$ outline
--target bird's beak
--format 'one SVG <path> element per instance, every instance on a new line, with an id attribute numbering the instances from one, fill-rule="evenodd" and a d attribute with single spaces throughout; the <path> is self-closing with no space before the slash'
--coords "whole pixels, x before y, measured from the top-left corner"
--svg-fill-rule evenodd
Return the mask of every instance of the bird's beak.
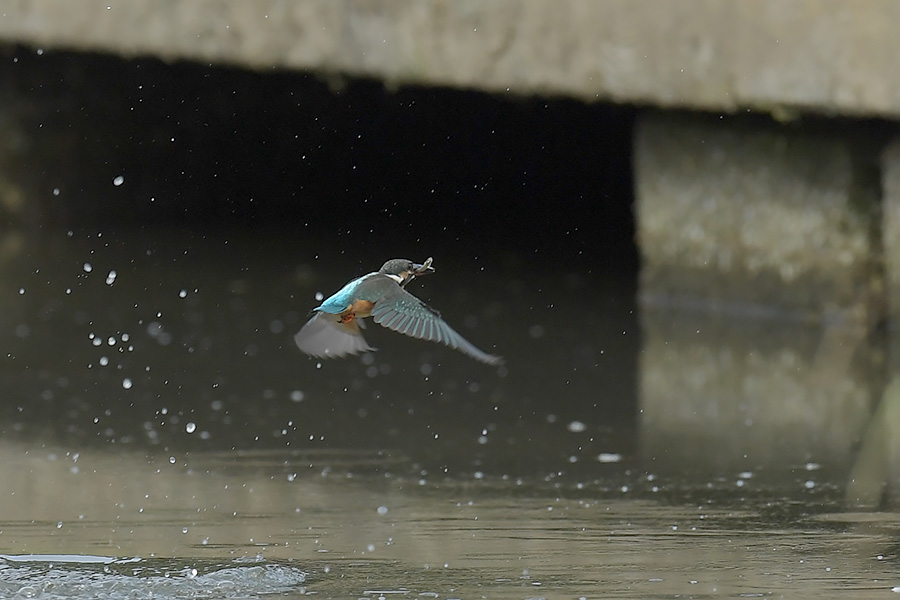
<path id="1" fill-rule="evenodd" d="M 423 264 L 413 264 L 412 275 L 417 276 L 433 273 L 436 271 L 431 265 L 433 260 L 430 256 Z"/>

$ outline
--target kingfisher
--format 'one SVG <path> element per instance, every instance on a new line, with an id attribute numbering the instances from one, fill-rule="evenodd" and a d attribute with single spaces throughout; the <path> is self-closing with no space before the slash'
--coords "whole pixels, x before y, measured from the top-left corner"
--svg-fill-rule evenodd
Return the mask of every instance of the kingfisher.
<path id="1" fill-rule="evenodd" d="M 382 326 L 414 338 L 442 343 L 488 365 L 499 365 L 503 363 L 502 357 L 485 353 L 464 338 L 444 321 L 439 312 L 427 305 L 404 288 L 417 277 L 433 273 L 432 257 L 419 264 L 407 259 L 389 259 L 379 270 L 354 279 L 313 309 L 314 314 L 294 337 L 297 346 L 304 352 L 315 357 L 342 357 L 375 350 L 364 339 L 360 328 L 365 326 L 362 319 L 369 317 Z"/>

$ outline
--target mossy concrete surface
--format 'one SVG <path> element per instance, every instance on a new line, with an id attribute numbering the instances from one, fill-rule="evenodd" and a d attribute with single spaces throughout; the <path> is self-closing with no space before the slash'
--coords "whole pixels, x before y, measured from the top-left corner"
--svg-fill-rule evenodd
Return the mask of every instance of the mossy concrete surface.
<path id="1" fill-rule="evenodd" d="M 751 314 L 773 309 L 798 316 L 845 315 L 847 310 L 877 311 L 881 292 L 881 254 L 879 188 L 877 162 L 878 138 L 824 128 L 788 127 L 764 122 L 662 113 L 641 116 L 635 134 L 635 169 L 638 242 L 642 257 L 641 295 L 645 303 L 716 305 L 732 312 Z"/>

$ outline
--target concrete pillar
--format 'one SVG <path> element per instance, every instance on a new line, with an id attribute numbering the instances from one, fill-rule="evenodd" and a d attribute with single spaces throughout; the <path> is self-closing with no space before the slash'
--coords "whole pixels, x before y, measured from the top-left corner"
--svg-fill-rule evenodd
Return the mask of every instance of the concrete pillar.
<path id="1" fill-rule="evenodd" d="M 766 120 L 651 113 L 640 118 L 635 135 L 635 170 L 638 238 L 643 261 L 640 283 L 642 350 L 639 377 L 641 452 L 654 470 L 698 468 L 753 470 L 760 466 L 804 465 L 808 462 L 849 466 L 854 445 L 861 438 L 884 384 L 884 351 L 882 342 L 872 340 L 872 326 L 884 313 L 879 222 L 878 142 L 827 128 L 774 124 Z"/>
<path id="2" fill-rule="evenodd" d="M 744 314 L 794 315 L 816 319 L 854 307 L 866 309 L 879 306 L 872 293 L 880 297 L 879 189 L 876 142 L 826 129 L 776 125 L 767 120 L 687 116 L 676 114 L 648 114 L 639 119 L 635 136 L 635 172 L 638 239 L 642 256 L 641 299 L 644 303 L 668 305 L 697 305 Z"/>

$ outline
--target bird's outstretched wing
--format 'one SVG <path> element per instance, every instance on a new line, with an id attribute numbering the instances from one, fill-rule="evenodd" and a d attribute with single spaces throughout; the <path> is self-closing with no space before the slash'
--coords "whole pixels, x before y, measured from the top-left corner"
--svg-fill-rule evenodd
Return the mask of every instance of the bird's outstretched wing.
<path id="1" fill-rule="evenodd" d="M 415 338 L 438 342 L 460 351 L 475 359 L 490 365 L 498 365 L 503 363 L 502 357 L 485 353 L 469 342 L 447 324 L 438 313 L 411 294 L 398 287 L 396 291 L 375 303 L 371 313 L 375 322 L 389 329 Z"/>
<path id="2" fill-rule="evenodd" d="M 333 357 L 337 358 L 374 350 L 366 341 L 359 330 L 356 318 L 344 324 L 334 315 L 317 311 L 314 316 L 308 321 L 294 337 L 295 342 L 302 351 L 312 356 L 322 358 Z"/>

